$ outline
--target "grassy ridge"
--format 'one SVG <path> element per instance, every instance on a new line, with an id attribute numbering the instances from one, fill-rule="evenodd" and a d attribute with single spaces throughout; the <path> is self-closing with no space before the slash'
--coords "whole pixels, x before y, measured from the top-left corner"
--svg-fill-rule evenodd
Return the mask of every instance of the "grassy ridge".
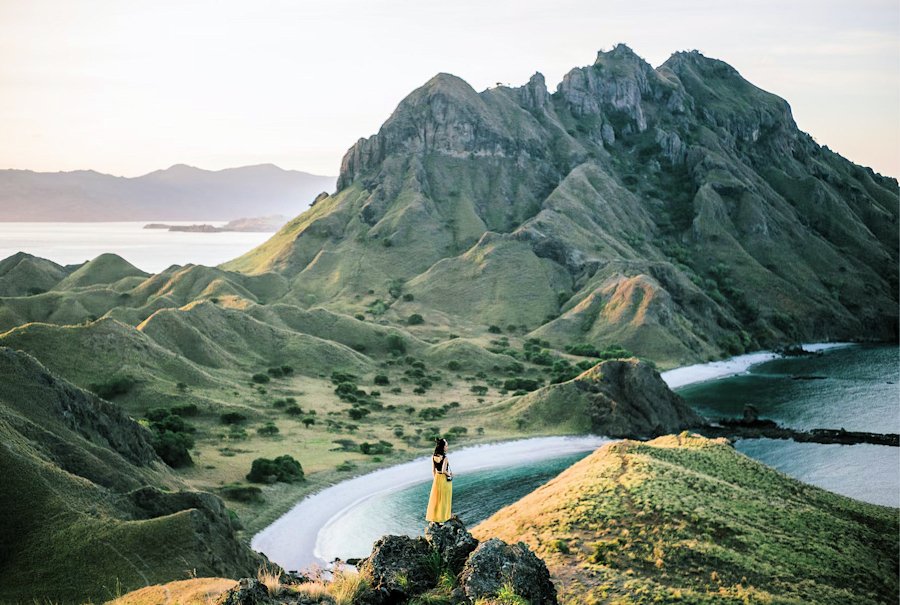
<path id="1" fill-rule="evenodd" d="M 898 593 L 898 510 L 858 502 L 796 481 L 735 451 L 727 442 L 685 434 L 642 442 L 625 441 L 608 444 L 521 500 L 497 512 L 472 531 L 479 538 L 498 536 L 507 541 L 523 540 L 544 558 L 558 582 L 562 603 L 641 603 L 664 602 L 709 603 L 894 603 Z"/>

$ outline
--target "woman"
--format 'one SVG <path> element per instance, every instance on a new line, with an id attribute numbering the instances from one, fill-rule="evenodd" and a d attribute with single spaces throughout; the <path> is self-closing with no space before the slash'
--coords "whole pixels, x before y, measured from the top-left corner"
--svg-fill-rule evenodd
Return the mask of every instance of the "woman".
<path id="1" fill-rule="evenodd" d="M 452 486 L 452 473 L 449 468 L 447 453 L 448 442 L 444 439 L 438 437 L 432 458 L 433 483 L 426 513 L 426 521 L 441 523 L 448 521 L 451 516 Z"/>

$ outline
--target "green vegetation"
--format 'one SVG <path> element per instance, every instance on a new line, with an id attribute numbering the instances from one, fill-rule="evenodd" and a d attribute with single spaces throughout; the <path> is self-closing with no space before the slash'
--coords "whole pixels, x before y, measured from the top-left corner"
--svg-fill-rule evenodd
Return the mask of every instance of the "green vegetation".
<path id="1" fill-rule="evenodd" d="M 253 461 L 250 472 L 246 476 L 248 481 L 259 483 L 268 483 L 283 482 L 290 483 L 304 480 L 304 472 L 299 462 L 289 455 L 282 455 L 274 459 L 258 458 Z"/>
<path id="2" fill-rule="evenodd" d="M 685 433 L 644 443 L 627 441 L 609 444 L 567 470 L 539 490 L 495 514 L 472 531 L 479 538 L 498 536 L 506 541 L 524 540 L 546 561 L 553 574 L 571 579 L 559 587 L 561 603 L 580 603 L 589 598 L 619 603 L 670 602 L 713 603 L 767 602 L 788 603 L 876 603 L 892 601 L 898 592 L 898 521 L 896 510 L 862 503 L 801 483 L 738 453 L 723 440 L 711 440 Z"/>

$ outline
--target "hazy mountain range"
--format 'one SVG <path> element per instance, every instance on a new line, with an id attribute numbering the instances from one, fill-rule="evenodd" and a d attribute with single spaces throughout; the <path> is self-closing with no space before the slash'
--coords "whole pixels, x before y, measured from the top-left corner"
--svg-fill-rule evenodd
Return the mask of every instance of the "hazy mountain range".
<path id="1" fill-rule="evenodd" d="M 0 170 L 0 221 L 58 221 L 231 220 L 245 217 L 279 214 L 293 216 L 308 207 L 318 193 L 334 190 L 335 177 L 319 176 L 266 164 L 211 171 L 180 164 L 137 177 L 119 177 L 88 170 L 65 172 L 36 172 L 28 170 Z"/>

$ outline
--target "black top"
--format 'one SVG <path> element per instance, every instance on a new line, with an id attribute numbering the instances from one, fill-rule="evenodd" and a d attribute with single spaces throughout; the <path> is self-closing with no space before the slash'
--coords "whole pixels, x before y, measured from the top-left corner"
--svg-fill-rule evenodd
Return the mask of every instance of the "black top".
<path id="1" fill-rule="evenodd" d="M 434 471 L 438 473 L 442 473 L 442 467 L 446 457 L 445 455 L 437 455 L 432 457 L 432 461 L 434 466 Z"/>

